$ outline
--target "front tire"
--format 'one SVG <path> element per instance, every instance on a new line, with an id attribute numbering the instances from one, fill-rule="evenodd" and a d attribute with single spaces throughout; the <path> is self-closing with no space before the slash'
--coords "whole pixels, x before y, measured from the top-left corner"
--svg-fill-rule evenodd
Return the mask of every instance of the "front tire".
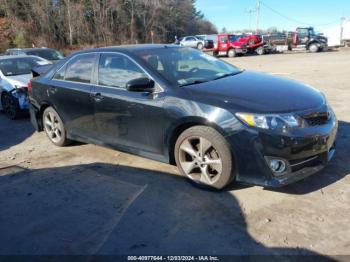
<path id="1" fill-rule="evenodd" d="M 19 104 L 18 100 L 10 94 L 6 92 L 1 96 L 1 100 L 3 111 L 4 109 L 5 114 L 9 119 L 14 120 L 18 118 L 20 113 Z"/>
<path id="2" fill-rule="evenodd" d="M 202 43 L 198 43 L 197 45 L 197 49 L 200 50 L 204 49 L 203 48 L 203 44 Z"/>
<path id="3" fill-rule="evenodd" d="M 194 126 L 184 131 L 179 137 L 175 145 L 175 158 L 177 166 L 181 174 L 198 184 L 217 189 L 221 189 L 228 185 L 234 178 L 232 154 L 231 153 L 230 147 L 222 135 L 213 128 L 205 126 Z"/>
<path id="4" fill-rule="evenodd" d="M 310 52 L 315 53 L 319 51 L 319 48 L 317 44 L 311 44 L 309 47 Z"/>
<path id="5" fill-rule="evenodd" d="M 43 119 L 42 119 L 45 132 L 49 139 L 53 144 L 57 146 L 62 147 L 69 144 L 71 141 L 67 139 L 65 126 L 62 120 L 58 114 L 52 107 L 47 107 L 49 108 L 46 108 L 43 114 Z"/>

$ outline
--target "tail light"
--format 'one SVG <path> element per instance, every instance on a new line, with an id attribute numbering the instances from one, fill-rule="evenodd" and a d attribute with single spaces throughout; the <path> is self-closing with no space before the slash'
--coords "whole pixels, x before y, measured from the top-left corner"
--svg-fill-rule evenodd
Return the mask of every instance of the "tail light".
<path id="1" fill-rule="evenodd" d="M 32 83 L 29 81 L 27 84 L 28 93 L 32 88 Z"/>

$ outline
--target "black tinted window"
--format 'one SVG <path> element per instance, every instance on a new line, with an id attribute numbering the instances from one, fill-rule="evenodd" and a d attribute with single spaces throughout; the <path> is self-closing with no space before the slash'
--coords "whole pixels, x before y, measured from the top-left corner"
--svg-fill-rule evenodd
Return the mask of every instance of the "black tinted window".
<path id="1" fill-rule="evenodd" d="M 49 64 L 45 61 L 43 61 L 39 58 L 31 57 L 23 57 L 21 58 L 17 58 L 1 59 L 0 62 L 0 69 L 5 76 L 11 76 L 18 75 L 31 74 L 31 69 L 37 66 Z"/>
<path id="2" fill-rule="evenodd" d="M 193 37 L 188 37 L 187 36 L 186 41 L 194 41 L 197 40 Z"/>
<path id="3" fill-rule="evenodd" d="M 68 64 L 67 69 L 65 75 L 65 80 L 79 82 L 86 83 L 90 83 L 92 75 L 95 56 L 94 54 L 89 54 L 85 55 L 79 55 Z"/>
<path id="4" fill-rule="evenodd" d="M 38 56 L 44 58 L 48 60 L 58 60 L 63 58 L 63 55 L 58 51 L 54 49 L 48 49 L 42 48 L 44 49 L 38 49 L 30 50 L 26 51 L 26 54 L 29 55 L 33 55 Z"/>
<path id="5" fill-rule="evenodd" d="M 99 85 L 109 86 L 116 87 L 121 87 L 125 88 L 127 82 L 133 79 L 144 77 L 147 77 L 140 67 L 135 64 L 135 63 L 125 56 L 117 54 L 101 54 L 99 63 L 98 76 L 99 80 L 98 81 Z"/>

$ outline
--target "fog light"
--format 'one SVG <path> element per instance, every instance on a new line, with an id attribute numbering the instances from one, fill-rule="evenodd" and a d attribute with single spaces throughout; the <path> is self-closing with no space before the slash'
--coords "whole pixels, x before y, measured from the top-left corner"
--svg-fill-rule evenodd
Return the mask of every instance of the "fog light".
<path id="1" fill-rule="evenodd" d="M 270 159 L 269 165 L 271 170 L 275 173 L 281 174 L 282 173 L 286 171 L 286 165 L 285 161 L 284 161 L 280 159 L 272 159 L 271 161 Z"/>

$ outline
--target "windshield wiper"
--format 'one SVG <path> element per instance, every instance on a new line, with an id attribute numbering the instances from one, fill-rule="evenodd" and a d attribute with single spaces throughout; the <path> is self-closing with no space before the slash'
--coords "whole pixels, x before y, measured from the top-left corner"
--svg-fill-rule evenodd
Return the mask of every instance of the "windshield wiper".
<path id="1" fill-rule="evenodd" d="M 203 83 L 210 81 L 211 80 L 198 80 L 188 83 L 180 85 L 178 86 L 180 87 L 192 85 Z"/>
<path id="2" fill-rule="evenodd" d="M 192 85 L 208 82 L 216 80 L 230 76 L 232 76 L 240 73 L 244 71 L 242 70 L 243 71 L 239 71 L 225 74 L 213 79 L 202 80 L 198 80 L 188 83 L 180 85 L 179 85 L 180 87 Z"/>
<path id="3" fill-rule="evenodd" d="M 213 80 L 217 80 L 223 78 L 235 75 L 241 72 L 242 71 L 238 71 L 238 72 L 227 73 L 222 75 L 218 77 L 213 79 Z"/>

